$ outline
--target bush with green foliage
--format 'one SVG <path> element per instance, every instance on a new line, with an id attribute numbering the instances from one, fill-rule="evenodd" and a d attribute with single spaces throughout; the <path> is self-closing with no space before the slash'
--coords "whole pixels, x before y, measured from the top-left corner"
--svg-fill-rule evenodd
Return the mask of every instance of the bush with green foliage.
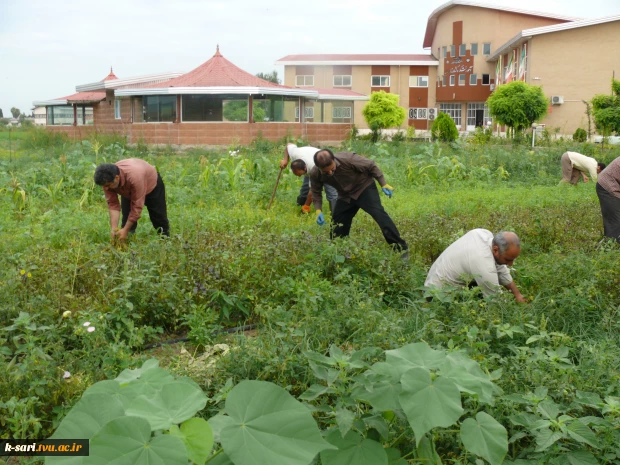
<path id="1" fill-rule="evenodd" d="M 433 140 L 438 140 L 444 142 L 451 142 L 456 140 L 459 136 L 459 132 L 453 119 L 447 113 L 440 112 L 434 121 L 431 127 L 431 135 Z"/>
<path id="2" fill-rule="evenodd" d="M 395 94 L 380 91 L 371 93 L 369 102 L 363 108 L 362 113 L 367 123 L 373 134 L 373 143 L 378 140 L 383 129 L 399 127 L 404 122 L 406 115 L 405 109 L 399 105 L 399 96 Z"/>
<path id="3" fill-rule="evenodd" d="M 612 95 L 603 94 L 599 94 L 593 97 L 592 102 L 592 111 L 596 127 L 599 132 L 604 135 L 609 135 L 614 132 L 620 135 L 620 81 L 612 78 L 611 87 Z"/>
<path id="4" fill-rule="evenodd" d="M 573 140 L 577 142 L 585 142 L 587 139 L 587 132 L 582 128 L 577 128 L 574 134 L 573 135 Z"/>
<path id="5" fill-rule="evenodd" d="M 545 96 L 541 87 L 528 84 L 522 81 L 514 81 L 507 84 L 503 84 L 497 87 L 487 100 L 487 104 L 489 108 L 489 112 L 496 122 L 518 131 L 528 128 L 535 122 L 543 118 L 547 114 L 549 103 L 549 99 Z"/>

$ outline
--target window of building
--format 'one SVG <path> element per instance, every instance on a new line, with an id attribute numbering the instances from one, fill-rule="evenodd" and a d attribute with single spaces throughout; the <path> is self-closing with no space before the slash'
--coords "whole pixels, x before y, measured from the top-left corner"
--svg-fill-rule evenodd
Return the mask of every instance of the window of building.
<path id="1" fill-rule="evenodd" d="M 466 44 L 461 44 L 459 47 L 459 56 L 463 57 L 466 56 Z"/>
<path id="2" fill-rule="evenodd" d="M 440 87 L 441 87 L 441 79 L 438 75 L 437 80 L 437 86 Z"/>
<path id="3" fill-rule="evenodd" d="M 491 53 L 491 43 L 484 43 L 483 46 L 483 54 L 486 55 L 490 55 Z"/>
<path id="4" fill-rule="evenodd" d="M 305 106 L 304 109 L 304 121 L 309 119 L 313 119 L 314 117 L 314 107 L 312 106 Z M 299 116 L 300 112 L 299 107 L 298 105 L 295 109 L 295 115 L 296 121 L 299 121 Z"/>
<path id="5" fill-rule="evenodd" d="M 464 74 L 460 74 L 459 77 L 459 86 L 465 86 L 466 82 L 466 75 Z"/>
<path id="6" fill-rule="evenodd" d="M 332 106 L 332 118 L 333 122 L 350 122 L 351 117 L 352 113 L 352 108 L 349 106 Z"/>
<path id="7" fill-rule="evenodd" d="M 299 98 L 290 96 L 265 95 L 261 96 L 254 95 L 253 100 L 253 118 L 255 122 L 294 122 L 298 118 L 295 108 L 299 108 Z"/>
<path id="8" fill-rule="evenodd" d="M 172 95 L 173 96 L 143 96 L 143 120 L 146 122 L 171 122 L 175 121 L 177 116 L 176 111 L 176 96 Z"/>
<path id="9" fill-rule="evenodd" d="M 456 47 L 455 45 L 451 45 L 450 51 L 450 55 L 451 57 L 455 57 L 456 55 Z"/>
<path id="10" fill-rule="evenodd" d="M 470 83 L 469 81 L 470 86 L 476 86 L 477 84 L 477 74 L 471 74 L 470 77 Z"/>
<path id="11" fill-rule="evenodd" d="M 314 76 L 312 75 L 296 75 L 296 86 L 314 86 Z"/>
<path id="12" fill-rule="evenodd" d="M 50 106 L 46 107 L 46 115 L 41 115 L 41 117 L 46 117 L 46 125 L 73 125 L 74 121 L 74 109 L 72 105 L 60 105 L 58 106 Z M 78 126 L 89 125 L 93 125 L 93 108 L 82 105 L 78 105 L 75 110 L 75 118 Z"/>
<path id="13" fill-rule="evenodd" d="M 444 86 L 445 88 L 446 84 L 446 75 L 444 75 L 446 74 L 442 75 L 442 86 Z"/>
<path id="14" fill-rule="evenodd" d="M 472 43 L 471 45 L 470 54 L 473 56 L 478 54 L 478 43 Z"/>
<path id="15" fill-rule="evenodd" d="M 456 77 L 455 75 L 450 75 L 450 86 L 454 86 L 455 85 L 455 81 Z"/>
<path id="16" fill-rule="evenodd" d="M 489 85 L 490 83 L 490 75 L 488 74 L 482 74 L 482 85 Z"/>
<path id="17" fill-rule="evenodd" d="M 467 108 L 467 129 L 472 130 L 476 127 L 480 126 L 484 127 L 488 121 L 491 121 L 492 119 L 489 113 L 489 110 L 485 103 L 468 103 Z"/>
<path id="18" fill-rule="evenodd" d="M 389 87 L 390 85 L 390 76 L 382 76 L 376 75 L 378 76 L 371 76 L 371 86 L 374 87 Z"/>
<path id="19" fill-rule="evenodd" d="M 460 129 L 461 123 L 461 118 L 462 108 L 460 103 L 452 104 L 440 103 L 439 111 L 448 114 L 454 121 L 458 129 Z"/>
<path id="20" fill-rule="evenodd" d="M 409 76 L 409 87 L 428 87 L 428 76 Z"/>
<path id="21" fill-rule="evenodd" d="M 121 100 L 117 99 L 115 99 L 114 102 L 115 115 L 115 119 L 121 119 Z"/>
<path id="22" fill-rule="evenodd" d="M 333 78 L 333 83 L 334 87 L 350 87 L 352 84 L 352 76 L 350 75 L 334 75 Z"/>
<path id="23" fill-rule="evenodd" d="M 248 122 L 249 105 L 247 96 L 239 95 L 182 95 L 182 121 L 187 122 L 218 122 L 233 121 Z"/>
<path id="24" fill-rule="evenodd" d="M 446 58 L 447 56 L 447 46 L 443 46 L 442 48 L 443 54 L 443 58 Z"/>

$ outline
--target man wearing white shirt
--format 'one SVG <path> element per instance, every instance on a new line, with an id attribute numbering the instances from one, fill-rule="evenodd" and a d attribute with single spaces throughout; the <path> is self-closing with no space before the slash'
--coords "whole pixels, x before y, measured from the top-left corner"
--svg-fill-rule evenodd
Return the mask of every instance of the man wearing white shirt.
<path id="1" fill-rule="evenodd" d="M 517 302 L 527 302 L 513 281 L 508 266 L 511 266 L 520 253 L 520 240 L 514 232 L 500 232 L 493 237 L 493 233 L 485 229 L 475 229 L 470 231 L 449 246 L 439 257 L 432 266 L 425 282 L 425 286 L 431 288 L 440 288 L 445 285 L 460 286 L 465 286 L 469 284 L 463 277 L 472 275 L 485 296 L 497 293 L 501 285 L 512 292 Z"/>
<path id="2" fill-rule="evenodd" d="M 582 177 L 585 184 L 589 180 L 585 173 L 588 172 L 593 181 L 597 181 L 597 175 L 607 166 L 603 163 L 598 163 L 595 159 L 576 152 L 566 152 L 561 156 L 562 176 L 563 176 L 561 182 L 567 182 L 574 185 L 578 183 L 580 177 Z"/>
<path id="3" fill-rule="evenodd" d="M 320 150 L 312 146 L 298 147 L 294 144 L 288 143 L 285 148 L 284 157 L 280 164 L 280 169 L 285 169 L 291 159 L 291 169 L 294 174 L 299 177 L 304 176 L 303 183 L 297 201 L 298 205 L 302 205 L 302 213 L 309 213 L 312 200 L 312 193 L 310 187 L 309 173 L 315 165 L 314 162 L 314 154 Z M 332 212 L 338 197 L 337 190 L 333 187 L 328 185 L 324 185 L 326 196 Z"/>

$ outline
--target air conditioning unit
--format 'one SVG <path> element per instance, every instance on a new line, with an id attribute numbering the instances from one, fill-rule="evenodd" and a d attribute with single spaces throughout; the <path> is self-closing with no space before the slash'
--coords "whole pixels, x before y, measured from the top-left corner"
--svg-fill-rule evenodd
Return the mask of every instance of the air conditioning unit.
<path id="1" fill-rule="evenodd" d="M 494 91 L 495 89 L 495 84 L 490 84 L 490 91 Z"/>
<path id="2" fill-rule="evenodd" d="M 432 121 L 433 120 L 437 117 L 438 112 L 437 108 L 428 108 L 427 116 L 428 120 Z"/>
<path id="3" fill-rule="evenodd" d="M 562 96 L 552 96 L 551 99 L 553 105 L 560 105 L 564 103 L 564 97 Z"/>

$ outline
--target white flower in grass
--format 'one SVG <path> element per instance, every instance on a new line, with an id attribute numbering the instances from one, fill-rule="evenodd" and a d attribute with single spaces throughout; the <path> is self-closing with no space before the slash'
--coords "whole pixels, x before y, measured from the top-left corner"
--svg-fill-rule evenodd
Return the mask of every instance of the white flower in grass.
<path id="1" fill-rule="evenodd" d="M 63 375 L 63 379 L 69 379 L 71 377 L 71 373 L 69 371 L 65 371 Z"/>
<path id="2" fill-rule="evenodd" d="M 84 325 L 82 326 L 86 327 L 90 326 L 91 323 L 88 321 L 82 324 Z"/>
<path id="3" fill-rule="evenodd" d="M 88 332 L 91 333 L 95 331 L 95 327 L 93 326 L 89 326 L 87 329 Z"/>

